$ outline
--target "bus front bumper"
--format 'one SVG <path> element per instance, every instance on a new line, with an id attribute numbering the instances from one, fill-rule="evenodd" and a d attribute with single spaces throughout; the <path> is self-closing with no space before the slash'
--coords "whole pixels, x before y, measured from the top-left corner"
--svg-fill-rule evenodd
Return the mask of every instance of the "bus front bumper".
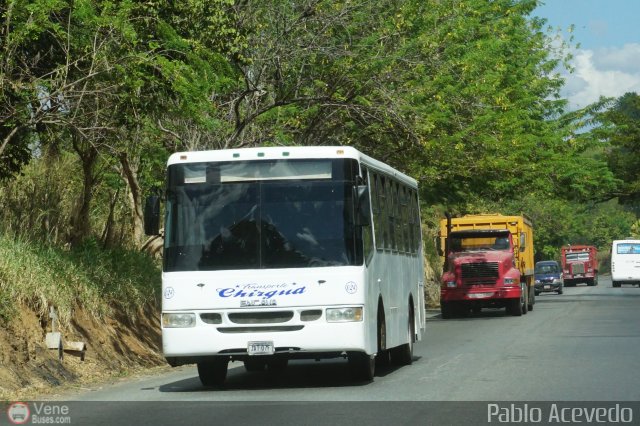
<path id="1" fill-rule="evenodd" d="M 375 334 L 368 339 L 364 321 L 331 323 L 322 318 L 313 322 L 282 325 L 250 325 L 241 327 L 224 324 L 197 324 L 193 327 L 185 328 L 162 328 L 163 353 L 166 358 L 194 358 L 221 355 L 226 355 L 240 359 L 248 355 L 248 348 L 251 342 L 268 342 L 273 346 L 274 354 L 288 354 L 293 358 L 318 357 L 324 353 L 328 355 L 351 351 L 375 353 Z"/>

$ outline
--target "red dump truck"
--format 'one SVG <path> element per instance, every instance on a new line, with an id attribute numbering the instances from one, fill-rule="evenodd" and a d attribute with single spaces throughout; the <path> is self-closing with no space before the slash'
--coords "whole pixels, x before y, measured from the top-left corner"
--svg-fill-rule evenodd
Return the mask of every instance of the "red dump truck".
<path id="1" fill-rule="evenodd" d="M 440 301 L 442 317 L 446 319 L 470 311 L 478 312 L 483 308 L 504 308 L 512 315 L 519 316 L 532 309 L 535 302 L 534 281 L 533 230 L 531 221 L 525 216 L 506 216 L 499 214 L 482 214 L 442 219 L 440 225 L 440 242 L 439 247 L 444 263 L 440 296 Z"/>
<path id="2" fill-rule="evenodd" d="M 598 282 L 598 273 L 597 250 L 595 246 L 579 245 L 568 245 L 561 248 L 561 256 L 564 284 L 566 287 L 573 286 L 582 282 L 590 286 L 595 286 Z"/>

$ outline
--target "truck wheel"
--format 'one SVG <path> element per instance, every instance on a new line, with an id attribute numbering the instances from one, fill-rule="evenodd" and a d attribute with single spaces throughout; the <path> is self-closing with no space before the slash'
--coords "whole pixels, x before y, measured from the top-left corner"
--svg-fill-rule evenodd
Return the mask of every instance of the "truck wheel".
<path id="1" fill-rule="evenodd" d="M 454 311 L 454 307 L 451 302 L 441 302 L 441 315 L 442 319 L 448 319 L 453 318 Z"/>
<path id="2" fill-rule="evenodd" d="M 531 311 L 533 310 L 535 303 L 535 295 L 536 297 L 535 290 L 532 292 L 531 293 L 531 288 L 529 288 L 529 301 L 528 310 Z"/>
<path id="3" fill-rule="evenodd" d="M 507 306 L 507 312 L 513 316 L 520 316 L 523 314 L 522 310 L 522 306 L 523 306 L 520 299 L 510 299 Z"/>
<path id="4" fill-rule="evenodd" d="M 621 283 L 616 281 L 612 281 L 612 287 L 620 287 L 621 285 Z"/>
<path id="5" fill-rule="evenodd" d="M 369 355 L 363 352 L 348 352 L 348 362 L 351 373 L 355 379 L 369 382 L 373 380 L 375 369 L 375 356 Z"/>
<path id="6" fill-rule="evenodd" d="M 528 288 L 525 284 L 524 290 L 524 294 L 522 304 L 522 315 L 527 314 L 528 310 L 529 300 L 529 293 Z"/>
<path id="7" fill-rule="evenodd" d="M 207 387 L 212 387 L 221 386 L 226 379 L 229 359 L 226 355 L 219 357 L 215 357 L 213 360 L 204 362 L 197 363 L 197 368 L 199 377 L 202 384 Z"/>

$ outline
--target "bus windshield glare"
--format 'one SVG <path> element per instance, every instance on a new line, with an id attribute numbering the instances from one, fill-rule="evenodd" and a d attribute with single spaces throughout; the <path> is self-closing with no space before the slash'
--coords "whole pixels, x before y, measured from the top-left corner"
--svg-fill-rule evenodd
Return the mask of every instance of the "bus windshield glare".
<path id="1" fill-rule="evenodd" d="M 353 189 L 357 167 L 355 160 L 276 160 L 175 164 L 169 167 L 166 210 L 164 271 L 200 271 L 244 269 L 289 268 L 357 265 L 363 263 L 361 231 L 354 223 L 354 208 Z"/>

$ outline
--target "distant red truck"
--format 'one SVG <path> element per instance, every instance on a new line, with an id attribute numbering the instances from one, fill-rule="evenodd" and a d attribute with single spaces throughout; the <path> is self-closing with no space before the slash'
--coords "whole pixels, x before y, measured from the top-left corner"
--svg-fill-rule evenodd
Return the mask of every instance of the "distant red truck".
<path id="1" fill-rule="evenodd" d="M 570 245 L 561 247 L 561 257 L 564 283 L 565 287 L 574 286 L 578 283 L 584 282 L 589 286 L 595 286 L 598 282 L 598 274 L 597 251 L 596 247 L 584 245 Z"/>

